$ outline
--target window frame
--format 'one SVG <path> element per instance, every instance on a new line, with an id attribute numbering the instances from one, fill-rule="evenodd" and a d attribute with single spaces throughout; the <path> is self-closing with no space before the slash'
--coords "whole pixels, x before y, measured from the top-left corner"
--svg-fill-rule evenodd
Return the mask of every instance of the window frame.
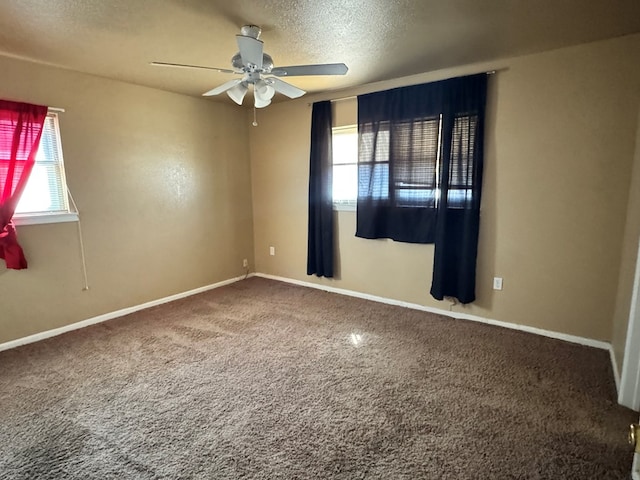
<path id="1" fill-rule="evenodd" d="M 27 212 L 15 212 L 13 218 L 13 223 L 17 226 L 59 223 L 74 222 L 79 220 L 78 212 L 72 210 L 69 201 L 68 186 L 67 186 L 65 169 L 60 130 L 58 113 L 50 110 L 47 114 L 48 117 L 53 119 L 53 133 L 56 137 L 54 142 L 57 146 L 58 168 L 61 185 L 64 190 L 63 194 L 65 210 L 53 211 Z"/>

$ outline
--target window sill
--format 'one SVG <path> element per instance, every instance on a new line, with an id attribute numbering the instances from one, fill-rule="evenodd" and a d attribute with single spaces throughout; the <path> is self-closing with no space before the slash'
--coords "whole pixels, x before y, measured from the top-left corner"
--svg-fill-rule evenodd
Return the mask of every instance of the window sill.
<path id="1" fill-rule="evenodd" d="M 333 204 L 333 210 L 336 211 L 348 211 L 355 212 L 356 210 L 356 205 L 355 203 L 353 204 Z"/>
<path id="2" fill-rule="evenodd" d="M 16 214 L 13 218 L 14 225 L 19 226 L 56 223 L 75 222 L 79 220 L 78 214 L 74 212 L 69 212 L 67 213 L 32 214 Z"/>

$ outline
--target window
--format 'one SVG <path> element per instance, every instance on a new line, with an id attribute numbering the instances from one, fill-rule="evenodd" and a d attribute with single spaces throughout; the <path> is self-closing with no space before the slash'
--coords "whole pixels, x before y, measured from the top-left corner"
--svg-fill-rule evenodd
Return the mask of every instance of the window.
<path id="1" fill-rule="evenodd" d="M 439 194 L 438 181 L 440 146 L 441 120 L 438 116 L 399 122 L 380 121 L 374 129 L 364 127 L 361 137 L 362 161 L 363 168 L 359 180 L 362 191 L 367 192 L 373 201 L 386 200 L 395 207 L 421 207 L 434 208 Z"/>
<path id="2" fill-rule="evenodd" d="M 57 114 L 50 111 L 46 117 L 35 163 L 26 186 L 15 211 L 14 220 L 17 225 L 40 223 L 51 223 L 77 220 L 77 214 L 70 211 L 67 192 Z"/>
<path id="3" fill-rule="evenodd" d="M 356 125 L 342 127 L 335 127 L 332 129 L 333 181 L 333 199 L 334 207 L 349 209 L 355 209 L 357 199 L 358 187 L 358 133 Z"/>
<path id="4" fill-rule="evenodd" d="M 359 181 L 364 191 L 370 191 L 374 200 L 386 200 L 393 199 L 393 204 L 398 207 L 427 207 L 434 208 L 439 198 L 438 175 L 441 127 L 441 117 L 434 117 L 394 124 L 395 151 L 391 153 L 390 136 L 390 122 L 382 122 L 376 134 L 365 130 L 359 140 L 357 125 L 333 128 L 333 202 L 336 207 L 356 208 Z M 363 174 L 358 178 L 358 148 L 372 155 L 365 154 L 365 158 L 370 158 L 374 155 L 373 161 L 362 161 L 361 164 L 370 164 L 372 168 L 363 170 Z M 392 180 L 390 183 L 389 160 L 392 153 L 396 159 L 392 172 Z M 412 150 L 398 149 L 397 145 L 413 145 Z"/>
<path id="5" fill-rule="evenodd" d="M 395 207 L 413 207 L 436 208 L 440 200 L 441 187 L 440 162 L 442 135 L 442 115 L 397 123 L 392 127 L 389 122 L 381 122 L 377 135 L 365 130 L 359 140 L 357 126 L 333 127 L 333 203 L 336 208 L 354 209 L 357 203 L 358 181 L 363 191 L 369 191 L 374 200 L 391 200 Z M 476 130 L 477 116 L 456 116 L 453 131 L 452 160 L 449 173 L 448 199 L 450 208 L 460 208 L 471 199 L 471 180 L 473 176 L 473 164 L 464 160 L 473 157 L 473 143 L 472 132 Z M 361 161 L 361 165 L 370 164 L 371 168 L 363 170 L 358 178 L 358 148 L 366 152 L 376 152 L 373 161 Z M 389 160 L 392 153 L 395 159 L 390 179 Z M 390 146 L 390 131 L 393 127 L 394 146 Z M 402 145 L 411 145 L 412 149 L 404 149 Z M 373 153 L 364 158 L 372 158 Z"/>

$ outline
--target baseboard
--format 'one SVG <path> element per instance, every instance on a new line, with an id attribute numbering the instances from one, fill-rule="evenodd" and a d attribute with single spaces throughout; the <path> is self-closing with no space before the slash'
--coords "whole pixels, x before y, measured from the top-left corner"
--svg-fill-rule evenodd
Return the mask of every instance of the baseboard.
<path id="1" fill-rule="evenodd" d="M 399 306 L 446 316 L 458 319 L 473 321 L 515 330 L 522 331 L 573 343 L 605 350 L 612 351 L 610 343 L 596 340 L 584 337 L 576 336 L 528 326 L 515 324 L 460 312 L 455 312 L 392 299 L 345 289 L 288 278 L 261 273 L 256 273 L 255 276 L 284 282 L 331 292 L 387 304 Z M 613 364 L 614 372 L 618 372 L 614 361 Z M 617 383 L 620 377 L 616 377 Z"/>
<path id="2" fill-rule="evenodd" d="M 39 341 L 92 325 L 100 323 L 139 311 L 145 309 L 211 290 L 234 283 L 254 275 L 253 273 L 233 278 L 180 293 L 165 297 L 138 305 L 129 307 L 97 316 L 65 326 L 39 333 L 0 344 L 0 351 L 3 351 Z"/>

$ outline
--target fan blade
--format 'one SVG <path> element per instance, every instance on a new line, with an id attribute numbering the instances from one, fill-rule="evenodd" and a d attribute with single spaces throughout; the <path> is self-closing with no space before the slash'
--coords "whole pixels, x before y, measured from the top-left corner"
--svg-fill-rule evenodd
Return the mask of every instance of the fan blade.
<path id="1" fill-rule="evenodd" d="M 242 82 L 242 79 L 235 79 L 220 85 L 220 86 L 213 89 L 204 93 L 203 96 L 212 96 L 220 94 Z"/>
<path id="2" fill-rule="evenodd" d="M 298 98 L 302 96 L 306 93 L 305 91 L 288 83 L 283 81 L 278 78 L 269 78 L 267 83 L 271 84 L 276 91 L 290 98 Z"/>
<path id="3" fill-rule="evenodd" d="M 196 69 L 203 69 L 215 71 L 222 73 L 243 73 L 241 72 L 237 72 L 233 70 L 213 67 L 202 66 L 196 65 L 180 64 L 161 62 L 150 62 L 150 65 L 154 66 L 169 67 L 179 68 Z"/>
<path id="4" fill-rule="evenodd" d="M 348 67 L 343 63 L 335 63 L 333 64 L 303 65 L 297 66 L 280 67 L 272 69 L 271 74 L 277 76 L 297 76 L 320 75 L 345 75 L 348 71 Z"/>
<path id="5" fill-rule="evenodd" d="M 263 64 L 263 42 L 251 37 L 240 35 L 236 35 L 239 50 L 244 66 L 248 66 L 251 64 L 255 65 L 257 69 L 261 69 Z"/>

